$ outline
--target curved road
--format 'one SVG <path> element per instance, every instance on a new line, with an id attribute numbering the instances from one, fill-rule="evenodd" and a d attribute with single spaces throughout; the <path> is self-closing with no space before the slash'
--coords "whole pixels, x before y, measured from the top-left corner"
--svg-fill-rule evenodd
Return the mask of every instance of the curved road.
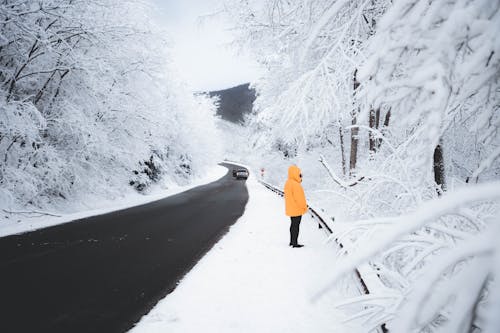
<path id="1" fill-rule="evenodd" d="M 152 203 L 77 221 L 28 233 L 0 238 L 0 332 L 101 332 L 110 333 L 127 331 L 161 299 L 173 290 L 178 282 L 219 239 L 243 213 L 248 197 L 245 181 L 234 180 L 230 172 L 220 180 Z M 233 165 L 225 164 L 231 170 Z"/>

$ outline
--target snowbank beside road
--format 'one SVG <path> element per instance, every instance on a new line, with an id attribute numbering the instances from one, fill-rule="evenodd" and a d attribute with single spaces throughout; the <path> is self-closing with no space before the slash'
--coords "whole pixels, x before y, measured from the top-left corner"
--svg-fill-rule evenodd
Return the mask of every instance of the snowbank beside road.
<path id="1" fill-rule="evenodd" d="M 187 186 L 177 186 L 171 185 L 166 189 L 159 186 L 149 194 L 146 195 L 137 193 L 134 189 L 130 193 L 121 198 L 113 200 L 103 201 L 101 198 L 100 201 L 90 201 L 85 204 L 93 209 L 70 214 L 56 215 L 45 215 L 45 213 L 23 212 L 10 213 L 2 210 L 0 217 L 0 237 L 21 233 L 69 222 L 88 217 L 95 216 L 136 206 L 163 199 L 164 198 L 217 180 L 226 175 L 228 169 L 219 165 L 210 170 L 205 176 L 195 179 Z"/>
<path id="2" fill-rule="evenodd" d="M 311 296 L 320 288 L 318 281 L 335 270 L 335 244 L 325 244 L 326 236 L 308 215 L 302 219 L 299 243 L 305 244 L 305 248 L 295 249 L 289 247 L 289 219 L 285 217 L 282 199 L 258 184 L 251 175 L 247 183 L 250 197 L 245 213 L 223 238 L 213 248 L 184 278 L 175 290 L 164 299 L 132 329 L 129 333 L 221 332 L 358 332 L 357 328 L 341 326 L 342 314 L 334 310 L 334 304 L 344 298 L 341 294 L 348 289 L 343 282 L 339 283 L 338 290 L 330 293 L 315 304 L 311 303 Z"/>

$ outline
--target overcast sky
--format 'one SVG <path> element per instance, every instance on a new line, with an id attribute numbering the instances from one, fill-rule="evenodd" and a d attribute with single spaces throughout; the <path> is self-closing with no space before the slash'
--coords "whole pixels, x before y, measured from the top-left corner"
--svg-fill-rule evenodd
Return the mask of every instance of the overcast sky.
<path id="1" fill-rule="evenodd" d="M 256 79 L 259 74 L 258 65 L 246 54 L 237 54 L 237 50 L 228 45 L 232 39 L 229 23 L 221 14 L 204 20 L 201 25 L 199 17 L 216 12 L 221 4 L 221 0 L 152 0 L 159 9 L 158 17 L 161 24 L 169 33 L 169 37 L 173 40 L 173 60 L 179 73 L 188 84 L 196 91 L 216 90 L 230 87 Z"/>

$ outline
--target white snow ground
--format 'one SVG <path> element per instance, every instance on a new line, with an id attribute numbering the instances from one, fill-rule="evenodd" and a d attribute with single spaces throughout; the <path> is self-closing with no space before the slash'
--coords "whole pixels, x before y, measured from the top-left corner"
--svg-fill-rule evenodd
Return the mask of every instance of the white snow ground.
<path id="1" fill-rule="evenodd" d="M 302 333 L 319 332 L 362 332 L 359 328 L 342 326 L 343 315 L 334 308 L 334 304 L 343 300 L 342 293 L 353 293 L 351 280 L 347 278 L 340 282 L 336 290 L 330 292 L 315 303 L 310 302 L 312 295 L 322 287 L 323 277 L 335 271 L 335 244 L 326 243 L 326 235 L 309 216 L 304 216 L 301 225 L 299 240 L 306 247 L 295 249 L 289 247 L 289 219 L 285 216 L 283 199 L 263 187 L 251 176 L 247 182 L 250 197 L 244 214 L 230 230 L 180 282 L 176 289 L 161 300 L 129 333 L 222 332 L 298 332 Z"/>
<path id="2" fill-rule="evenodd" d="M 66 223 L 88 217 L 95 216 L 144 204 L 162 199 L 190 189 L 205 184 L 218 180 L 228 172 L 227 168 L 218 165 L 208 171 L 206 176 L 195 179 L 187 186 L 176 186 L 170 185 L 167 190 L 164 186 L 159 186 L 150 193 L 145 195 L 132 191 L 124 197 L 113 200 L 94 199 L 90 198 L 86 204 L 90 207 L 94 207 L 95 209 L 69 214 L 58 214 L 55 216 L 32 213 L 23 213 L 11 214 L 4 212 L 0 212 L 0 237 L 31 231 L 55 225 Z"/>

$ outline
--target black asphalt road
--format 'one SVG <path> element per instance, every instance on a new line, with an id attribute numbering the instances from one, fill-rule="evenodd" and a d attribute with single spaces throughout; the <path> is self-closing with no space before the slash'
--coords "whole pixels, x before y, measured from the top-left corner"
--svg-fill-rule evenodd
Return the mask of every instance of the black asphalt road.
<path id="1" fill-rule="evenodd" d="M 0 238 L 0 332 L 62 332 L 66 333 L 89 332 L 110 333 L 127 331 L 162 298 L 173 290 L 178 282 L 215 243 L 243 213 L 248 197 L 245 181 L 233 179 L 230 172 L 225 177 L 217 181 L 156 202 L 33 232 Z"/>

